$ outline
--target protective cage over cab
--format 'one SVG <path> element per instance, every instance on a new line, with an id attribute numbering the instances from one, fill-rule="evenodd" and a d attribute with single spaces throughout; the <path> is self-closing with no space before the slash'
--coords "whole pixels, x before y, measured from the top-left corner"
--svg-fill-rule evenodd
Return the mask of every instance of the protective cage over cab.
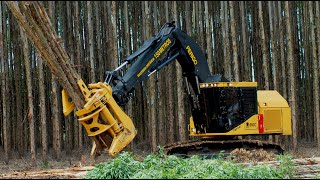
<path id="1" fill-rule="evenodd" d="M 290 108 L 286 100 L 275 90 L 257 90 L 257 82 L 213 82 L 209 83 L 200 83 L 200 88 L 202 92 L 205 114 L 205 121 L 206 130 L 204 134 L 195 129 L 193 118 L 190 118 L 190 127 L 189 125 L 190 136 L 201 136 L 210 138 L 216 135 L 237 135 L 260 134 L 275 134 L 290 135 L 292 134 L 291 125 L 291 113 Z"/>

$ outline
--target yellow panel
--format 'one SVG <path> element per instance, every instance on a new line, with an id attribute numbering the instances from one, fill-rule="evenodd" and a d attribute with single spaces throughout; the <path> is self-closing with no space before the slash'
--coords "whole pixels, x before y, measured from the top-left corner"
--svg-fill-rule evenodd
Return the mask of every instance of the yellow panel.
<path id="1" fill-rule="evenodd" d="M 278 131 L 282 131 L 282 123 L 281 108 L 266 108 L 268 109 L 264 110 L 264 126 L 265 132 L 271 132 Z"/>
<path id="2" fill-rule="evenodd" d="M 258 106 L 261 107 L 289 107 L 289 106 L 286 100 L 275 90 L 258 90 L 257 92 L 258 102 Z"/>
<path id="3" fill-rule="evenodd" d="M 289 108 L 282 108 L 283 122 L 283 135 L 292 135 L 292 129 L 291 114 L 291 109 Z"/>
<path id="4" fill-rule="evenodd" d="M 64 116 L 66 116 L 72 112 L 75 108 L 75 106 L 73 102 L 69 102 L 69 97 L 66 91 L 63 88 L 62 93 L 62 103 Z"/>

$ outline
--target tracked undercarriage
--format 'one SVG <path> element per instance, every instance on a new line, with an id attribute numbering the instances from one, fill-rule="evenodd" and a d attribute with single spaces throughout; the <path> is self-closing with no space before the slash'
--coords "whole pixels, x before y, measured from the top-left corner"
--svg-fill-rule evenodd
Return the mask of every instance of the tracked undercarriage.
<path id="1" fill-rule="evenodd" d="M 192 140 L 176 143 L 169 144 L 164 146 L 164 149 L 167 155 L 174 155 L 182 157 L 189 157 L 193 155 L 198 155 L 202 156 L 206 158 L 224 157 L 228 157 L 233 150 L 242 148 L 246 150 L 255 150 L 262 149 L 270 153 L 279 154 L 283 154 L 284 148 L 279 144 L 259 140 L 239 139 L 229 140 L 231 139 L 225 140 L 212 140 L 209 139 L 205 140 Z"/>

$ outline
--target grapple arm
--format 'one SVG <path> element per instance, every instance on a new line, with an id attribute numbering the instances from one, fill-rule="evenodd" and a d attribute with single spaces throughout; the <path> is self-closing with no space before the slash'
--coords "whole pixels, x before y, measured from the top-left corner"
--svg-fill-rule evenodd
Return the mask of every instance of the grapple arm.
<path id="1" fill-rule="evenodd" d="M 93 138 L 95 143 L 91 152 L 92 155 L 95 152 L 99 154 L 102 150 L 107 151 L 112 157 L 119 152 L 124 148 L 132 141 L 136 134 L 136 130 L 132 121 L 123 111 L 118 105 L 115 101 L 112 96 L 112 90 L 111 86 L 105 83 L 101 82 L 93 84 L 89 84 L 88 88 L 83 81 L 79 79 L 78 84 L 85 98 L 86 103 L 83 108 L 77 111 L 76 114 L 79 118 L 79 122 L 84 126 L 89 137 Z M 63 112 L 66 117 L 74 108 L 73 103 L 69 101 L 69 98 L 64 89 L 62 92 Z"/>

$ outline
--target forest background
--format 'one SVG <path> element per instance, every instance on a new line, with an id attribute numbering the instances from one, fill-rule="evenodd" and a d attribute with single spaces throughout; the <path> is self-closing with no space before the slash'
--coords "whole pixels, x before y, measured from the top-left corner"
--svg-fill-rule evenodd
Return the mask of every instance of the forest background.
<path id="1" fill-rule="evenodd" d="M 128 56 L 142 46 L 143 42 L 155 35 L 164 23 L 173 21 L 197 42 L 206 54 L 210 70 L 214 74 L 222 74 L 231 81 L 258 81 L 258 89 L 276 89 L 288 102 L 292 111 L 293 137 L 268 136 L 263 138 L 284 144 L 288 149 L 295 149 L 302 141 L 320 146 L 319 87 L 320 33 L 320 21 L 319 2 L 307 1 L 220 1 L 75 1 L 45 1 L 43 2 L 59 36 L 59 42 L 63 44 L 74 67 L 87 84 L 105 80 L 105 71 L 115 69 Z M 7 161 L 12 158 L 29 157 L 46 159 L 49 155 L 56 159 L 76 153 L 83 154 L 90 152 L 92 142 L 74 114 L 64 117 L 62 112 L 61 93 L 62 89 L 31 43 L 27 41 L 13 16 L 4 2 L 0 2 L 0 95 L 1 99 L 0 110 L 0 140 L 1 156 Z M 133 98 L 124 110 L 133 120 L 138 132 L 129 148 L 150 151 L 156 150 L 157 146 L 188 139 L 187 124 L 191 114 L 186 94 L 186 90 L 179 65 L 176 61 L 137 86 Z"/>

